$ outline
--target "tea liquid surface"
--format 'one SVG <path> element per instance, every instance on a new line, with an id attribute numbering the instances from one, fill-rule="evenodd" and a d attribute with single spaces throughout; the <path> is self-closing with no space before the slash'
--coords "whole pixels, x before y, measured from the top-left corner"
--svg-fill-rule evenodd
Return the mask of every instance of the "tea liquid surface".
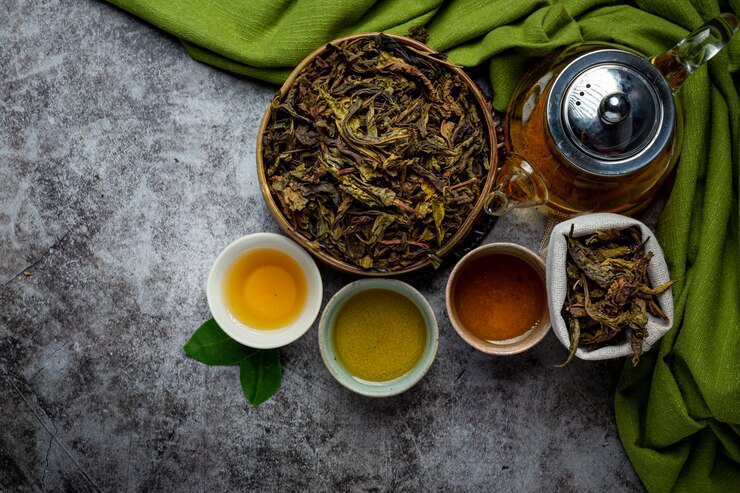
<path id="1" fill-rule="evenodd" d="M 253 328 L 260 329 L 275 329 L 288 325 L 297 319 L 305 304 L 307 296 L 307 281 L 306 276 L 298 262 L 285 253 L 274 249 L 263 248 L 249 251 L 237 259 L 229 269 L 225 278 L 224 291 L 228 309 L 235 319 Z"/>
<path id="2" fill-rule="evenodd" d="M 385 289 L 370 289 L 358 293 L 346 301 L 337 314 L 333 329 L 333 344 L 339 360 L 349 373 L 362 380 L 377 382 L 388 381 L 403 375 L 413 369 L 421 357 L 426 345 L 427 335 L 425 321 L 420 311 L 413 302 L 400 293 Z"/>
<path id="3" fill-rule="evenodd" d="M 454 289 L 454 301 L 458 316 L 464 326 L 477 337 L 489 341 L 502 341 L 517 337 L 525 333 L 539 323 L 546 302 L 544 284 L 537 272 L 526 262 L 510 255 L 494 254 L 475 259 L 465 266 L 459 276 Z"/>

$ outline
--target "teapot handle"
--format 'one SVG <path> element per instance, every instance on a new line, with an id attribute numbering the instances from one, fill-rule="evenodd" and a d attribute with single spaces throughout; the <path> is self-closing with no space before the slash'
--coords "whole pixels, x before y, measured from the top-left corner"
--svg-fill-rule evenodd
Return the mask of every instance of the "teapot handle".
<path id="1" fill-rule="evenodd" d="M 723 13 L 703 24 L 698 28 L 668 51 L 662 54 L 652 57 L 650 61 L 665 77 L 673 93 L 677 92 L 687 77 L 698 68 L 709 60 L 729 42 L 737 31 L 740 23 L 735 15 L 730 13 Z"/>

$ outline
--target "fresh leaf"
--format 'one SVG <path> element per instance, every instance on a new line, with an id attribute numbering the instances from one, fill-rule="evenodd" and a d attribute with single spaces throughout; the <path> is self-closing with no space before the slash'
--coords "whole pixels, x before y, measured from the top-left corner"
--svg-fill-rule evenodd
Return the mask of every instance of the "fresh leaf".
<path id="1" fill-rule="evenodd" d="M 224 332 L 213 319 L 209 319 L 197 330 L 183 348 L 187 354 L 202 363 L 209 365 L 240 365 L 240 381 L 244 392 L 247 398 L 253 405 L 257 406 L 271 397 L 280 386 L 282 375 L 278 349 L 260 349 L 248 347 L 235 341 Z"/>
<path id="2" fill-rule="evenodd" d="M 235 341 L 224 332 L 213 319 L 209 319 L 199 327 L 183 348 L 188 355 L 200 362 L 209 365 L 233 365 L 238 364 L 255 350 Z"/>
<path id="3" fill-rule="evenodd" d="M 282 373 L 278 349 L 256 349 L 248 348 L 250 352 L 240 363 L 240 381 L 244 392 L 248 400 L 256 407 L 267 400 L 277 391 L 280 386 L 282 377 Z"/>

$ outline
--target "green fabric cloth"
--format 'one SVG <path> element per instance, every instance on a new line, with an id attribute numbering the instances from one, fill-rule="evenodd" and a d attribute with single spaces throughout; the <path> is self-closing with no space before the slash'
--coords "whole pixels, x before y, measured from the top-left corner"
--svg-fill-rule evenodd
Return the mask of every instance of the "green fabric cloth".
<path id="1" fill-rule="evenodd" d="M 682 281 L 673 289 L 676 303 L 675 325 L 658 347 L 645 356 L 636 370 L 627 361 L 615 397 L 617 424 L 624 447 L 642 481 L 650 491 L 740 491 L 740 220 L 738 194 L 740 186 L 740 104 L 733 78 L 740 68 L 740 41 L 736 39 L 718 56 L 688 79 L 680 93 L 685 115 L 684 146 L 673 189 L 657 229 L 673 277 Z M 496 109 L 504 110 L 514 85 L 533 58 L 544 56 L 559 47 L 585 40 L 615 41 L 650 54 L 661 53 L 704 21 L 723 11 L 740 12 L 740 0 L 719 5 L 717 0 L 667 0 L 628 2 L 605 0 L 530 1 L 438 0 L 326 0 L 304 1 L 276 0 L 109 0 L 124 9 L 177 36 L 195 59 L 237 73 L 280 84 L 305 55 L 325 42 L 342 35 L 359 32 L 378 31 L 406 34 L 410 26 L 427 25 L 430 47 L 447 52 L 453 61 L 468 66 L 488 64 Z"/>

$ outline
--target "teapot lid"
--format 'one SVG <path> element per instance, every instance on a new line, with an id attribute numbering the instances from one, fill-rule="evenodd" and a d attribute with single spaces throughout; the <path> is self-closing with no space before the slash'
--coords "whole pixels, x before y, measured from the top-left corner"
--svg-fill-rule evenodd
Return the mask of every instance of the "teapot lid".
<path id="1" fill-rule="evenodd" d="M 663 75 L 647 60 L 630 52 L 614 49 L 604 49 L 587 53 L 570 63 L 557 77 L 548 96 L 547 113 L 547 124 L 555 145 L 565 158 L 587 172 L 602 175 L 625 175 L 645 167 L 656 159 L 670 141 L 674 130 L 676 111 L 671 90 Z"/>

